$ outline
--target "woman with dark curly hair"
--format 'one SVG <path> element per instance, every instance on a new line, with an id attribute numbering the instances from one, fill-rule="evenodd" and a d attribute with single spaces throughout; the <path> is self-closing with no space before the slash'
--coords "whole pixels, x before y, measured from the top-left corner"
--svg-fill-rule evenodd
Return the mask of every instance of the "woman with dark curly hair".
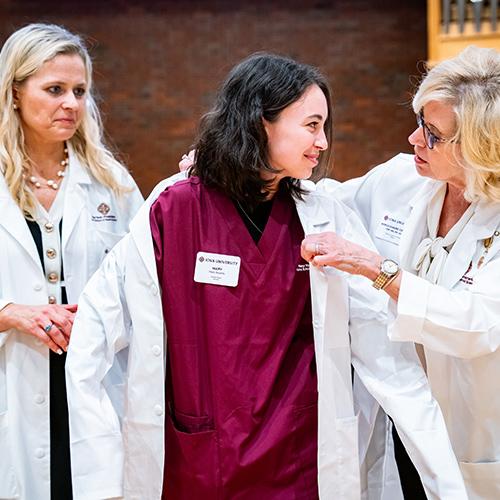
<path id="1" fill-rule="evenodd" d="M 280 56 L 259 53 L 241 62 L 229 73 L 212 110 L 203 119 L 190 176 L 162 182 L 131 225 L 131 232 L 110 254 L 83 294 L 76 320 L 67 369 L 74 464 L 74 481 L 76 498 L 111 496 L 147 499 L 326 499 L 358 499 L 361 494 L 358 449 L 358 422 L 353 403 L 351 361 L 361 379 L 399 426 L 432 498 L 466 498 L 442 419 L 412 345 L 391 344 L 384 335 L 385 301 L 368 285 L 346 280 L 346 275 L 313 271 L 299 255 L 303 235 L 329 228 L 369 245 L 356 217 L 339 203 L 321 195 L 307 179 L 324 171 L 328 161 L 327 149 L 332 130 L 330 92 L 324 77 L 314 68 Z M 110 371 L 127 383 L 118 396 L 103 381 Z"/>

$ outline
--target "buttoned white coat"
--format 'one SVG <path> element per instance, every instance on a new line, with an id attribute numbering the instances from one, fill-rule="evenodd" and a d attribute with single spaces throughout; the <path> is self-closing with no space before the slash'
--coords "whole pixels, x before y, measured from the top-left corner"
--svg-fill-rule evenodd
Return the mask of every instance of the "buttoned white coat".
<path id="1" fill-rule="evenodd" d="M 427 234 L 426 211 L 430 198 L 443 183 L 418 176 L 412 155 L 401 154 L 362 177 L 338 186 L 327 180 L 326 187 L 355 209 L 382 255 L 399 261 L 403 269 L 410 271 L 403 273 L 399 298 L 394 317 L 389 326 L 389 337 L 395 341 L 413 341 L 424 345 L 431 388 L 442 409 L 452 444 L 463 474 L 470 499 L 494 500 L 500 497 L 500 204 L 479 202 L 473 215 L 452 247 L 436 286 L 410 272 L 416 247 Z M 492 245 L 487 249 L 484 241 L 493 236 Z"/>
<path id="2" fill-rule="evenodd" d="M 49 380 L 49 349 L 35 338 L 14 330 L 0 332 L 0 499 L 50 500 L 50 481 Z M 126 232 L 130 221 L 142 202 L 142 197 L 130 175 L 123 168 L 114 172 L 117 181 L 133 190 L 118 201 L 110 190 L 97 183 L 80 164 L 70 149 L 70 162 L 66 182 L 61 246 L 63 257 L 66 291 L 69 303 L 76 303 L 83 288 L 106 254 Z M 0 175 L 0 307 L 9 302 L 32 305 L 48 303 L 47 282 L 34 241 L 22 214 L 8 191 L 4 178 Z M 105 217 L 96 208 L 104 202 L 110 209 Z"/>
<path id="3" fill-rule="evenodd" d="M 163 189 L 176 179 L 169 179 L 160 184 L 131 223 L 131 231 L 109 254 L 82 294 L 66 366 L 70 420 L 72 469 L 75 500 L 123 497 L 128 500 L 157 500 L 161 498 L 164 460 L 165 378 L 165 336 L 160 294 L 149 222 L 149 206 Z M 311 269 L 313 321 L 319 392 L 318 478 L 320 495 L 323 500 L 357 500 L 361 497 L 358 446 L 358 417 L 354 409 L 351 375 L 351 361 L 364 383 L 396 421 L 421 473 L 430 499 L 466 499 L 463 484 L 437 404 L 432 400 L 425 376 L 419 364 L 412 344 L 388 342 L 384 324 L 386 300 L 362 278 L 352 278 L 334 270 L 327 272 Z M 309 192 L 297 208 L 305 233 L 336 229 L 349 238 L 368 243 L 356 217 L 339 203 L 316 192 L 313 183 L 303 183 Z"/>

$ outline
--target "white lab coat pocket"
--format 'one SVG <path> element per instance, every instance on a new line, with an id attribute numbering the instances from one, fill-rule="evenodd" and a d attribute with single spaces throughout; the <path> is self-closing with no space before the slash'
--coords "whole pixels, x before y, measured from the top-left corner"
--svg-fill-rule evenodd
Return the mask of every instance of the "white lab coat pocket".
<path id="1" fill-rule="evenodd" d="M 9 441 L 8 430 L 8 416 L 7 412 L 0 413 L 0 448 L 1 452 L 0 469 L 0 499 L 20 499 L 15 472 L 12 460 L 12 449 Z"/>
<path id="2" fill-rule="evenodd" d="M 460 468 L 463 475 L 467 490 L 469 500 L 487 500 L 500 499 L 500 461 L 495 462 L 459 462 Z"/>

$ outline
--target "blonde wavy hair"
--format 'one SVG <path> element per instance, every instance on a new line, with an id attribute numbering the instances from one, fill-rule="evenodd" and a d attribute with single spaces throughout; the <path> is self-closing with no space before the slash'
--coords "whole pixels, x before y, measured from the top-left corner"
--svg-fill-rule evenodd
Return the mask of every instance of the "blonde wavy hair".
<path id="1" fill-rule="evenodd" d="M 123 165 L 115 159 L 104 143 L 101 117 L 92 94 L 92 62 L 82 39 L 59 26 L 46 24 L 30 24 L 14 32 L 6 41 L 0 53 L 0 169 L 3 174 L 10 193 L 22 211 L 31 218 L 34 214 L 35 200 L 33 193 L 25 181 L 23 174 L 29 162 L 25 147 L 23 131 L 18 113 L 14 108 L 13 86 L 20 86 L 46 62 L 61 54 L 68 55 L 78 54 L 85 64 L 87 84 L 86 107 L 81 123 L 69 142 L 81 163 L 98 182 L 112 190 L 119 196 L 130 190 L 118 183 L 112 172 L 117 167 L 124 169 Z"/>
<path id="2" fill-rule="evenodd" d="M 456 119 L 456 132 L 450 140 L 459 143 L 459 149 L 456 156 L 458 164 L 465 169 L 466 177 L 465 197 L 471 201 L 478 199 L 496 202 L 500 202 L 500 54 L 497 50 L 469 46 L 456 57 L 443 61 L 431 69 L 423 79 L 413 99 L 413 109 L 417 113 L 430 101 L 450 103 L 453 107 Z"/>

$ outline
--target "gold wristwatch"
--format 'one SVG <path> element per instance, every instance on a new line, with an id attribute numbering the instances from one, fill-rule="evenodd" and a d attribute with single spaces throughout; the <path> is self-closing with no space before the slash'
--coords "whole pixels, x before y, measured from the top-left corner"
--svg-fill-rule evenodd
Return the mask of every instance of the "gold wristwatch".
<path id="1" fill-rule="evenodd" d="M 380 273 L 373 282 L 373 287 L 379 290 L 383 290 L 389 283 L 395 279 L 398 274 L 400 270 L 399 265 L 394 261 L 390 259 L 386 259 L 381 262 L 380 267 Z"/>

